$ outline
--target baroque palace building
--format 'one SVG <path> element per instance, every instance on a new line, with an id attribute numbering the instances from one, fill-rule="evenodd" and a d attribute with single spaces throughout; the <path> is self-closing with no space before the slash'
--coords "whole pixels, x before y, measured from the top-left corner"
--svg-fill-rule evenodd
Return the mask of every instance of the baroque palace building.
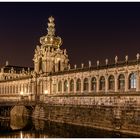
<path id="1" fill-rule="evenodd" d="M 75 64 L 73 68 L 70 66 L 68 57 L 66 49 L 60 49 L 63 42 L 61 38 L 55 35 L 55 26 L 53 17 L 49 17 L 47 32 L 48 31 L 46 35 L 40 38 L 40 45 L 36 46 L 34 57 L 33 59 L 34 63 L 34 68 L 22 67 L 9 65 L 7 61 L 5 66 L 1 68 L 0 75 L 0 99 L 5 100 L 18 100 L 22 97 L 31 100 L 44 98 L 44 96 L 48 96 L 75 95 L 83 95 L 114 94 L 134 94 L 140 91 L 140 76 L 139 72 L 140 66 L 140 56 L 138 53 L 135 60 L 128 60 L 128 56 L 125 56 L 125 61 L 118 61 L 118 57 L 116 56 L 113 64 L 109 64 L 107 58 L 104 65 L 100 65 L 98 60 L 96 66 L 92 66 L 91 62 L 89 61 L 88 67 L 85 67 L 83 63 L 79 69 Z"/>

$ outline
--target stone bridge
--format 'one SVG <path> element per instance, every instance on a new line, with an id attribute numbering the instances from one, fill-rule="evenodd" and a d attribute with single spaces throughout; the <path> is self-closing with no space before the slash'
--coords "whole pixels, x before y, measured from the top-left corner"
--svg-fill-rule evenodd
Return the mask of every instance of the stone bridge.
<path id="1" fill-rule="evenodd" d="M 2 100 L 4 101 L 0 101 L 0 118 L 2 119 L 6 119 L 10 118 L 10 113 L 12 109 L 13 111 L 13 109 L 18 107 L 17 113 L 20 112 L 21 108 L 23 107 L 28 109 L 29 110 L 34 110 L 34 108 L 36 104 L 36 102 L 35 101 L 23 100 L 17 100 L 19 101 L 15 100 L 11 101 L 12 100 Z"/>

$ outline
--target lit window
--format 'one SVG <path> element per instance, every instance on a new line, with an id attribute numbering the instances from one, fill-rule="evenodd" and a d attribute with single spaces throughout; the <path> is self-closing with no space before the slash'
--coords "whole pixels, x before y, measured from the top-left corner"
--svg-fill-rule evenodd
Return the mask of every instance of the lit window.
<path id="1" fill-rule="evenodd" d="M 85 78 L 84 81 L 84 89 L 82 90 L 87 91 L 88 91 L 89 84 L 88 83 L 88 78 Z"/>
<path id="2" fill-rule="evenodd" d="M 58 92 L 61 92 L 62 90 L 62 83 L 63 82 L 59 81 L 58 86 Z"/>
<path id="3" fill-rule="evenodd" d="M 136 74 L 135 73 L 131 73 L 129 77 L 129 88 L 132 89 L 136 89 Z"/>
<path id="4" fill-rule="evenodd" d="M 72 78 L 70 81 L 70 91 L 73 92 L 74 90 L 74 80 Z"/>
<path id="5" fill-rule="evenodd" d="M 66 79 L 64 82 L 64 92 L 68 92 L 68 83 Z"/>
<path id="6" fill-rule="evenodd" d="M 118 85 L 120 90 L 124 90 L 125 88 L 125 78 L 123 74 L 120 74 L 118 79 L 119 85 Z"/>
<path id="7" fill-rule="evenodd" d="M 96 91 L 96 78 L 94 76 L 91 80 L 91 90 Z"/>
<path id="8" fill-rule="evenodd" d="M 81 91 L 81 80 L 79 79 L 77 79 L 76 85 L 76 89 L 77 91 Z"/>
<path id="9" fill-rule="evenodd" d="M 104 76 L 101 76 L 100 81 L 100 90 L 105 90 L 105 80 Z"/>
<path id="10" fill-rule="evenodd" d="M 110 75 L 108 79 L 109 83 L 109 90 L 114 90 L 115 84 L 114 80 L 114 76 L 112 75 Z"/>

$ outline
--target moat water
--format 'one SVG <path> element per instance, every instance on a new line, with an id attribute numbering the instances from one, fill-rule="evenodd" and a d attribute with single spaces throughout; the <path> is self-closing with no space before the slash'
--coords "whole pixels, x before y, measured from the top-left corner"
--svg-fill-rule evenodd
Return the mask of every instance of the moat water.
<path id="1" fill-rule="evenodd" d="M 22 121 L 21 119 L 16 121 L 6 120 L 4 120 L 0 119 L 0 138 L 117 138 L 121 137 L 126 138 L 135 137 L 131 135 L 126 135 L 118 133 L 105 131 L 103 130 L 99 130 L 87 127 L 76 126 L 72 125 L 57 123 L 39 120 L 34 120 L 30 118 L 22 118 Z"/>

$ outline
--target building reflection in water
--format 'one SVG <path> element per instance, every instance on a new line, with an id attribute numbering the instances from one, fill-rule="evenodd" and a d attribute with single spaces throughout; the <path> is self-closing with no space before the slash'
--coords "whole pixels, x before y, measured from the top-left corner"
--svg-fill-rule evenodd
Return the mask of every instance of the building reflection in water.
<path id="1" fill-rule="evenodd" d="M 20 133 L 20 138 L 23 138 L 23 134 L 21 130 Z"/>
<path id="2" fill-rule="evenodd" d="M 12 120 L 0 120 L 0 138 L 85 138 L 104 137 L 108 138 L 115 137 L 134 137 L 132 136 L 119 134 L 117 133 L 100 130 L 93 129 L 93 128 L 77 126 L 70 125 L 58 123 L 44 121 L 42 120 L 37 120 L 25 117 L 21 117 L 20 119 L 19 116 L 17 122 L 15 119 L 12 123 L 13 118 L 10 119 Z"/>
<path id="3" fill-rule="evenodd" d="M 24 128 L 27 124 L 29 119 L 29 117 L 23 116 L 19 116 L 13 115 L 15 116 L 11 116 L 10 121 L 10 126 L 12 130 L 20 130 Z"/>

